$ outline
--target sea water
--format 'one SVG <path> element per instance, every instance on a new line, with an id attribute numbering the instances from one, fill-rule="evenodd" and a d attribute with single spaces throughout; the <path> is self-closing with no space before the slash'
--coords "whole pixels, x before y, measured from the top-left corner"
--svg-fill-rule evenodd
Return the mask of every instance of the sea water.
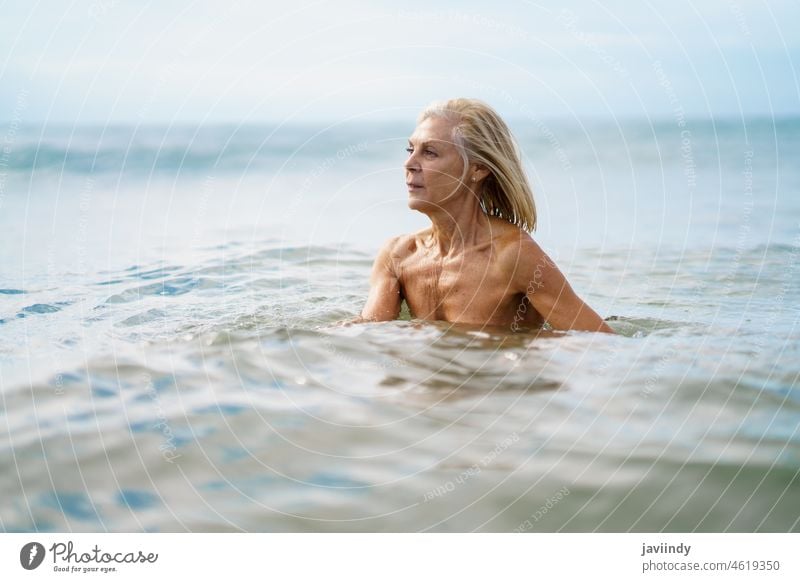
<path id="1" fill-rule="evenodd" d="M 427 226 L 426 218 L 407 209 L 402 167 L 409 123 L 333 123 L 324 125 L 8 127 L 0 167 L 0 529 L 12 531 L 799 531 L 800 511 L 800 121 L 765 119 L 702 121 L 538 121 L 512 120 L 536 195 L 540 224 L 534 236 L 563 270 L 575 289 L 619 334 L 519 332 L 414 320 L 342 326 L 364 306 L 372 258 L 385 238 Z"/>

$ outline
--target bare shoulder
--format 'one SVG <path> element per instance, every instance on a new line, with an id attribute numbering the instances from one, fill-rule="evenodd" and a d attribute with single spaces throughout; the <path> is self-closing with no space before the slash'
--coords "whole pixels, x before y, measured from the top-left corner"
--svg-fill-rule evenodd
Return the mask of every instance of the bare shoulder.
<path id="1" fill-rule="evenodd" d="M 401 260 L 413 254 L 417 249 L 419 233 L 406 233 L 408 234 L 397 235 L 390 238 L 385 242 L 382 250 L 386 255 L 394 260 Z"/>
<path id="2" fill-rule="evenodd" d="M 379 251 L 376 263 L 381 263 L 392 272 L 397 272 L 397 266 L 405 259 L 411 256 L 416 251 L 418 233 L 412 233 L 393 236 L 386 240 Z"/>
<path id="3" fill-rule="evenodd" d="M 522 229 L 515 227 L 513 231 L 504 236 L 498 250 L 498 261 L 502 268 L 508 273 L 510 278 L 521 291 L 527 290 L 531 281 L 537 281 L 541 284 L 545 280 L 561 274 L 555 263 L 532 237 Z"/>
<path id="4" fill-rule="evenodd" d="M 495 238 L 495 251 L 500 262 L 506 267 L 513 267 L 516 269 L 529 260 L 538 258 L 544 252 L 526 231 L 507 222 L 508 227 L 504 227 L 500 230 Z"/>

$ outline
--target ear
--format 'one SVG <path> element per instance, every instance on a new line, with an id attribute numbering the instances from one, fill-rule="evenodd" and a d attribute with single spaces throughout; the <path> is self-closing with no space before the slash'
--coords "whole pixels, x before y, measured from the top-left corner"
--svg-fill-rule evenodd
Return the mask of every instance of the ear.
<path id="1" fill-rule="evenodd" d="M 467 181 L 470 182 L 478 183 L 487 177 L 490 173 L 489 169 L 483 165 L 479 163 L 471 163 L 470 166 L 470 170 L 467 175 Z"/>

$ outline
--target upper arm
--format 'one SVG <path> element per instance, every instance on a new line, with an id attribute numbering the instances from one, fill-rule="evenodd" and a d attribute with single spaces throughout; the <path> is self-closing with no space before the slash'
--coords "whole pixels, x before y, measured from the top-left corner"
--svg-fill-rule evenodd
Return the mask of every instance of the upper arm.
<path id="1" fill-rule="evenodd" d="M 515 273 L 515 281 L 535 309 L 555 330 L 566 330 L 601 331 L 611 333 L 616 333 L 600 316 L 577 295 L 563 274 L 549 256 L 533 241 L 529 239 L 521 244 L 518 254 L 519 267 Z"/>
<path id="2" fill-rule="evenodd" d="M 386 242 L 375 259 L 370 278 L 370 289 L 368 298 L 361 314 L 362 320 L 379 321 L 388 321 L 396 319 L 400 313 L 401 301 L 400 283 L 394 265 L 393 250 L 399 238 L 395 237 Z"/>

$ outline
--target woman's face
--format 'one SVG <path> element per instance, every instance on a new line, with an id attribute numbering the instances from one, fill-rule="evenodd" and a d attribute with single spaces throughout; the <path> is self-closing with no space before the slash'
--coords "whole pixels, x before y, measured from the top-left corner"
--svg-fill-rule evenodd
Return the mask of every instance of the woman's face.
<path id="1" fill-rule="evenodd" d="M 456 200 L 468 190 L 461 179 L 464 168 L 464 161 L 458 149 L 452 141 L 453 123 L 442 118 L 428 117 L 418 125 L 409 140 L 409 156 L 404 165 L 406 179 L 409 195 L 409 208 L 425 212 L 440 208 L 452 200 Z"/>

